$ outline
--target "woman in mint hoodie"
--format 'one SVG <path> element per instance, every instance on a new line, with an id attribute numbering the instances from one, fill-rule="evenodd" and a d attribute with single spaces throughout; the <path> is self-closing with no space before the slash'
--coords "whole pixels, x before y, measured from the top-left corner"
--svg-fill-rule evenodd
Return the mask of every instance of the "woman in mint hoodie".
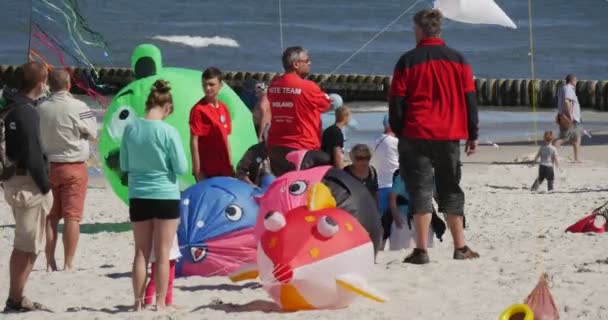
<path id="1" fill-rule="evenodd" d="M 120 153 L 120 165 L 122 170 L 128 173 L 129 197 L 129 213 L 135 239 L 135 253 L 133 262 L 132 279 L 135 301 L 134 306 L 135 310 L 141 310 L 143 306 L 148 263 L 153 241 L 156 260 L 155 281 L 157 290 L 156 303 L 157 310 L 166 309 L 165 299 L 169 276 L 169 254 L 176 233 L 180 215 L 179 208 L 180 191 L 177 177 L 187 171 L 187 161 L 178 131 L 163 121 L 167 117 L 173 112 L 172 98 L 168 82 L 158 79 L 154 84 L 146 102 L 146 114 L 144 118 L 137 119 L 126 127 L 122 139 Z"/>

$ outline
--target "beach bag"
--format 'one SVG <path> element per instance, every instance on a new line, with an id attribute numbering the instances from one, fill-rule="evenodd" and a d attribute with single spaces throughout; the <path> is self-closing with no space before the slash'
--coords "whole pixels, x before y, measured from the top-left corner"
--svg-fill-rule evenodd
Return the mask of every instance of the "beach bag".
<path id="1" fill-rule="evenodd" d="M 558 112 L 558 114 L 556 116 L 556 122 L 561 130 L 567 130 L 571 128 L 572 124 L 572 119 L 566 114 L 562 112 Z"/>
<path id="2" fill-rule="evenodd" d="M 0 181 L 6 181 L 10 178 L 15 175 L 16 171 L 16 165 L 13 161 L 8 158 L 6 151 L 6 129 L 7 131 L 5 120 L 10 113 L 14 106 L 8 106 L 0 111 Z"/>

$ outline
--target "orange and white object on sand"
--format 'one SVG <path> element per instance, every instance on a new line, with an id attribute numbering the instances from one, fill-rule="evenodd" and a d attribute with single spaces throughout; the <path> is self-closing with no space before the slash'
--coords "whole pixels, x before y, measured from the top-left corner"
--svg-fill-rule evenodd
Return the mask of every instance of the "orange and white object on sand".
<path id="1" fill-rule="evenodd" d="M 374 263 L 373 256 L 373 245 L 367 232 L 352 215 L 341 209 L 337 208 L 329 190 L 322 184 L 317 184 L 314 198 L 308 200 L 308 205 L 296 208 L 285 214 L 276 211 L 267 213 L 263 219 L 264 231 L 259 238 L 257 260 L 257 266 L 247 266 L 229 276 L 234 282 L 259 277 L 264 288 L 281 308 L 288 311 L 343 308 L 351 304 L 356 297 L 363 297 L 379 302 L 385 302 L 386 298 L 368 285 L 365 277 L 372 271 Z"/>

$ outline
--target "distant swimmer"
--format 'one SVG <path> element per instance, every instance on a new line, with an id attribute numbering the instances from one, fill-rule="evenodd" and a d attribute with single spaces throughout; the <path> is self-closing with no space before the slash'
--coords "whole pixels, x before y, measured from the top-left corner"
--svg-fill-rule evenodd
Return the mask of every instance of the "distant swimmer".
<path id="1" fill-rule="evenodd" d="M 267 97 L 270 103 L 271 122 L 267 142 L 272 173 L 277 177 L 287 172 L 296 169 L 294 165 L 284 158 L 289 152 L 297 150 L 321 150 L 321 113 L 328 111 L 331 101 L 328 95 L 323 92 L 315 82 L 304 79 L 310 72 L 311 62 L 307 52 L 304 48 L 297 46 L 288 48 L 283 52 L 282 62 L 285 70 L 284 74 L 273 80 L 268 89 Z"/>

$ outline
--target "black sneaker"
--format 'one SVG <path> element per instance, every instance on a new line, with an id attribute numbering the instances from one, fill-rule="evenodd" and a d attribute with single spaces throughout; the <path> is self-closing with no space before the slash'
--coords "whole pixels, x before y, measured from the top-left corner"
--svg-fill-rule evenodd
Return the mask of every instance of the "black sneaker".
<path id="1" fill-rule="evenodd" d="M 424 264 L 428 264 L 430 261 L 427 251 L 421 249 L 415 248 L 411 254 L 406 257 L 403 261 L 403 263 L 415 264 L 420 265 Z"/>

